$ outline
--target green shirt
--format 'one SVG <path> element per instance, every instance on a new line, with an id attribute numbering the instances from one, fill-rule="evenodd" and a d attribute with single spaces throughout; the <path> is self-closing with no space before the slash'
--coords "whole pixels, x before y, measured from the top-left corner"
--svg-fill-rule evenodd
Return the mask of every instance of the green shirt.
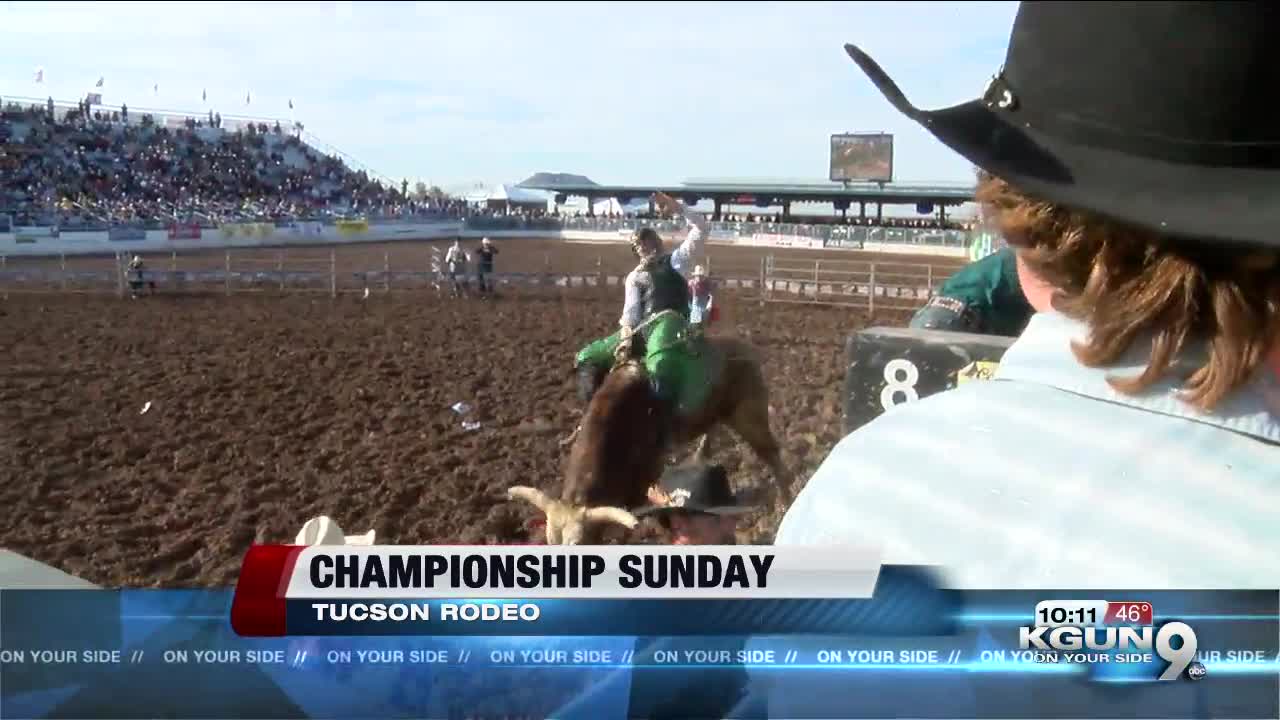
<path id="1" fill-rule="evenodd" d="M 913 317 L 910 327 L 959 331 L 1018 337 L 1034 312 L 1022 292 L 1018 276 L 1014 251 L 1006 247 L 980 260 L 969 263 L 945 281 L 935 297 Z"/>

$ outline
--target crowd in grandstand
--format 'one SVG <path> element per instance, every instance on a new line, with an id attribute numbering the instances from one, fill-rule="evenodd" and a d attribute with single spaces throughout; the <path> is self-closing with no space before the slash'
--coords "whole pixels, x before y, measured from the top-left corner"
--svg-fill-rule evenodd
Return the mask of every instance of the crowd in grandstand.
<path id="1" fill-rule="evenodd" d="M 469 206 L 463 199 L 419 192 L 409 195 L 408 183 L 383 183 L 347 166 L 341 159 L 321 153 L 300 139 L 300 125 L 286 129 L 277 122 L 236 122 L 225 128 L 221 114 L 210 110 L 207 117 L 161 118 L 129 112 L 127 105 L 109 110 L 83 103 L 73 107 L 58 107 L 51 98 L 46 105 L 6 104 L 0 112 L 0 215 L 9 215 L 17 225 L 50 224 L 66 229 L 84 229 L 109 224 L 217 223 L 227 221 L 321 220 L 346 216 L 397 217 L 420 215 L 466 216 L 487 227 L 538 227 L 573 220 L 661 221 L 650 213 L 587 213 L 534 205 Z M 801 215 L 789 216 L 724 212 L 710 215 L 713 222 L 782 223 L 932 229 L 964 229 L 961 223 L 930 218 L 880 218 Z"/>
<path id="2" fill-rule="evenodd" d="M 50 101 L 49 109 L 9 105 L 0 113 L 0 213 L 11 214 L 17 224 L 56 224 L 68 228 L 106 222 L 216 222 L 227 220 L 321 219 L 346 215 L 397 215 L 456 211 L 456 207 L 431 199 L 411 200 L 403 190 L 378 183 L 364 172 L 352 170 L 337 158 L 321 154 L 278 124 L 241 125 L 233 131 L 223 128 L 220 114 L 211 113 L 207 121 L 190 118 L 176 128 L 158 123 L 150 115 L 130 116 L 126 106 L 106 114 L 86 106 L 55 113 Z"/>

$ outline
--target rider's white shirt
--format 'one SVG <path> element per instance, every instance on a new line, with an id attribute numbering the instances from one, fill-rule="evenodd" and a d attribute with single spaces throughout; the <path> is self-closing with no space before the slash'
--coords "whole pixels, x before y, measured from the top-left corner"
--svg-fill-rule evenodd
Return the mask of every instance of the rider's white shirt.
<path id="1" fill-rule="evenodd" d="M 672 267 L 686 279 L 693 266 L 695 257 L 701 253 L 703 240 L 707 232 L 707 221 L 703 214 L 684 208 L 683 217 L 690 223 L 691 227 L 686 238 L 670 255 Z M 619 325 L 634 327 L 640 324 L 643 320 L 641 309 L 642 294 L 637 275 L 638 267 L 625 278 L 625 293 L 624 306 Z"/>

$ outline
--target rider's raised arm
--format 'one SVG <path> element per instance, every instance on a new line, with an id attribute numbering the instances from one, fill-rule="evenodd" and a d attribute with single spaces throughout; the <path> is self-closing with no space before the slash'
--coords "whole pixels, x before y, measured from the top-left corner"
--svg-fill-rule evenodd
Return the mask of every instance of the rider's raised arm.
<path id="1" fill-rule="evenodd" d="M 710 230 L 706 217 L 701 213 L 683 206 L 680 213 L 689 223 L 691 227 L 686 238 L 671 255 L 671 262 L 674 269 L 682 275 L 687 276 L 693 265 L 694 259 L 702 253 L 703 240 Z"/>
<path id="2" fill-rule="evenodd" d="M 624 280 L 624 307 L 619 322 L 619 326 L 634 328 L 640 325 L 643 320 L 642 313 L 642 295 L 639 285 L 636 271 L 631 271 Z"/>

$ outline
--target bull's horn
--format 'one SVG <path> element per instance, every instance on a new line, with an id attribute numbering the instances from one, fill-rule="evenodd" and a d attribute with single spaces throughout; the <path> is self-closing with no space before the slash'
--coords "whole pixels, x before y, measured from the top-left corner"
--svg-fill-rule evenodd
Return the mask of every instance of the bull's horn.
<path id="1" fill-rule="evenodd" d="M 524 486 L 514 486 L 508 489 L 508 497 L 515 499 L 522 499 L 537 507 L 542 512 L 547 513 L 553 502 L 540 490 L 535 488 Z"/>
<path id="2" fill-rule="evenodd" d="M 638 519 L 630 512 L 624 509 L 616 507 L 595 507 L 587 510 L 584 514 L 584 520 L 591 522 L 613 522 L 624 526 L 631 530 L 638 524 Z"/>

